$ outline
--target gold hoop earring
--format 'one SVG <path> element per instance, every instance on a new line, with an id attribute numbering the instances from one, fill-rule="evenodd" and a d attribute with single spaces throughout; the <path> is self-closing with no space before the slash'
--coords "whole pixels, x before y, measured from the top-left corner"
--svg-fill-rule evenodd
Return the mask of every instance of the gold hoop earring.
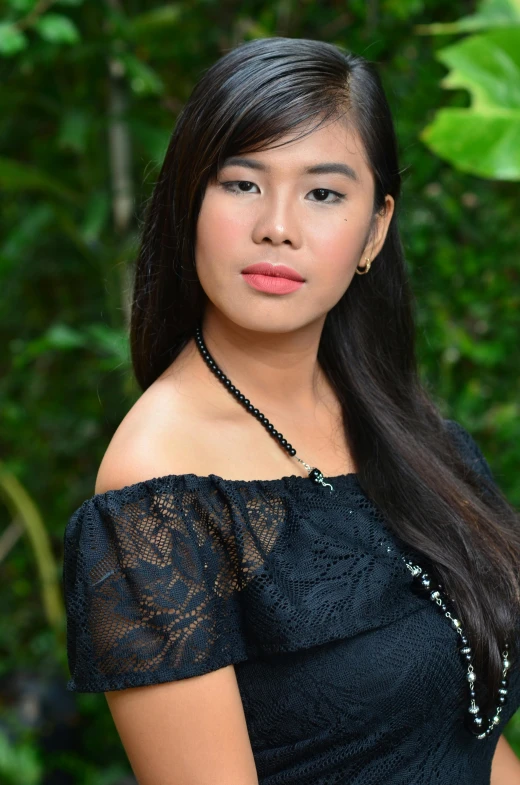
<path id="1" fill-rule="evenodd" d="M 365 258 L 365 259 L 367 263 L 365 267 L 360 269 L 358 265 L 356 268 L 356 273 L 362 275 L 368 273 L 371 265 L 371 260 L 366 257 Z"/>

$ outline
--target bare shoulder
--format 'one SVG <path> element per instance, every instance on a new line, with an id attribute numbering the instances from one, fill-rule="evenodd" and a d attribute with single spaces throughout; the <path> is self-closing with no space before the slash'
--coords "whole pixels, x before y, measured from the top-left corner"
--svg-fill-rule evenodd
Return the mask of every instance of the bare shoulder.
<path id="1" fill-rule="evenodd" d="M 114 490 L 155 477 L 190 472 L 199 473 L 196 458 L 200 451 L 198 444 L 203 427 L 204 411 L 199 402 L 197 375 L 184 373 L 185 366 L 180 363 L 159 378 L 140 397 L 127 413 L 115 432 L 107 448 L 99 467 L 95 487 L 95 493 L 103 493 L 108 490 Z"/>

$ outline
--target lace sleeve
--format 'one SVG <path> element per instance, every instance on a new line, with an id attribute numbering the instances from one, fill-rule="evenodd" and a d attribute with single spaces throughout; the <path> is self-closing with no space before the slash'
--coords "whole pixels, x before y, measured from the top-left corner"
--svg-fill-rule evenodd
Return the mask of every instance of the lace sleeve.
<path id="1" fill-rule="evenodd" d="M 66 689 L 81 692 L 99 692 L 146 685 L 194 676 L 247 659 L 238 595 L 239 585 L 237 561 L 234 554 L 229 516 L 226 523 L 225 505 L 216 502 L 209 490 L 207 498 L 186 486 L 181 476 L 156 478 L 119 490 L 96 495 L 84 502 L 68 521 L 64 536 L 63 584 L 67 619 L 67 653 L 71 677 Z"/>

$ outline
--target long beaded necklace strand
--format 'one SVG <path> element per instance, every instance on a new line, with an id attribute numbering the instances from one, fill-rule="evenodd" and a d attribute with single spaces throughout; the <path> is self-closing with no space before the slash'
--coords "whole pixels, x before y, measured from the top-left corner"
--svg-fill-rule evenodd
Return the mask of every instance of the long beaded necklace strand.
<path id="1" fill-rule="evenodd" d="M 450 621 L 460 637 L 462 646 L 459 651 L 468 665 L 466 678 L 469 684 L 470 704 L 466 727 L 478 739 L 486 739 L 493 731 L 495 726 L 499 724 L 501 711 L 506 702 L 508 673 L 511 664 L 508 658 L 508 645 L 506 642 L 502 657 L 502 678 L 499 689 L 498 704 L 495 714 L 489 721 L 486 730 L 482 731 L 484 720 L 479 714 L 480 709 L 476 703 L 476 695 L 475 688 L 476 676 L 471 660 L 472 655 L 468 640 L 464 634 L 461 623 L 450 611 L 447 601 L 441 594 L 442 584 L 433 585 L 429 575 L 411 560 L 401 556 L 414 578 L 418 578 L 419 588 L 428 592 L 430 598 Z M 330 493 L 334 490 L 332 485 L 326 482 L 322 473 L 317 467 L 313 468 L 297 456 L 294 448 L 272 424 L 232 383 L 218 366 L 205 345 L 200 325 L 195 329 L 195 341 L 202 356 L 209 368 L 234 397 L 251 413 L 291 456 L 296 458 L 306 469 L 311 480 L 316 483 L 330 488 Z"/>

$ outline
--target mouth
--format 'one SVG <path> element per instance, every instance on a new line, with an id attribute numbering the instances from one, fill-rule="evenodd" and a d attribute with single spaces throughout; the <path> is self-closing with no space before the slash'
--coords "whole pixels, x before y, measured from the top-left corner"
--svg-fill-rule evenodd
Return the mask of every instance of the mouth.
<path id="1" fill-rule="evenodd" d="M 261 262 L 250 265 L 242 270 L 242 274 L 251 275 L 258 275 L 282 278 L 303 283 L 305 280 L 297 271 L 287 265 L 279 264 L 275 265 L 268 262 Z"/>

